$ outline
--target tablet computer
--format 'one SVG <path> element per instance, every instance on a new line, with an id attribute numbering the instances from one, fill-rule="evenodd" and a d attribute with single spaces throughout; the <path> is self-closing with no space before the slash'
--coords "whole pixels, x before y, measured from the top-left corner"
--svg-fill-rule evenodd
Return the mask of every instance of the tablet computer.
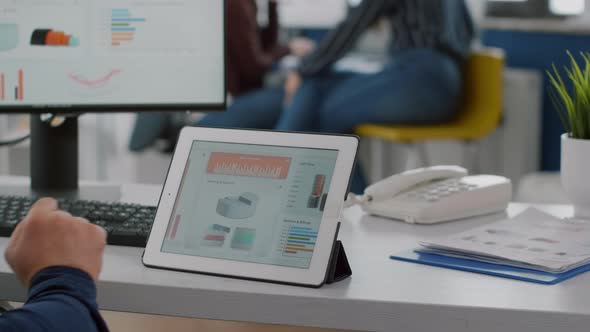
<path id="1" fill-rule="evenodd" d="M 325 282 L 328 266 L 336 238 L 345 196 L 347 192 L 358 146 L 358 137 L 261 131 L 202 128 L 185 128 L 181 132 L 159 203 L 155 219 L 142 261 L 146 266 L 281 283 L 319 287 Z"/>

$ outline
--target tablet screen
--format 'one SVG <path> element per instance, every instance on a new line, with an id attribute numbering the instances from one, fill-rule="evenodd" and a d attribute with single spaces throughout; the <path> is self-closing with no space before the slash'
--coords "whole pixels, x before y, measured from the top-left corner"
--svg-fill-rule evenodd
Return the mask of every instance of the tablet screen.
<path id="1" fill-rule="evenodd" d="M 200 141 L 194 140 L 162 247 L 161 252 L 308 269 L 310 265 L 338 154 L 337 150 L 316 149 Z"/>

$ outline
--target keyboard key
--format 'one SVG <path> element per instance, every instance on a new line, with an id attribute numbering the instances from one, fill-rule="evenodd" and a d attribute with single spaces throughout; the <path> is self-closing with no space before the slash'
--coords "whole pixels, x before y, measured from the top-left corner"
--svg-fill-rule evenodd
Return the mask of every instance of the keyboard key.
<path id="1" fill-rule="evenodd" d="M 110 221 L 115 221 L 115 213 L 110 211 L 106 211 L 108 212 L 105 212 L 103 217 L 104 217 L 105 220 Z"/>
<path id="2" fill-rule="evenodd" d="M 124 212 L 118 212 L 115 216 L 115 220 L 118 221 L 123 222 L 127 221 L 130 217 L 130 215 L 128 213 Z"/>
<path id="3" fill-rule="evenodd" d="M 89 214 L 88 217 L 89 218 L 92 220 L 102 220 L 103 218 L 103 214 L 102 212 L 97 210 L 98 211 L 94 211 Z"/>
<path id="4" fill-rule="evenodd" d="M 89 215 L 89 211 L 85 209 L 80 207 L 77 207 L 69 211 L 72 215 L 78 217 L 85 218 Z"/>

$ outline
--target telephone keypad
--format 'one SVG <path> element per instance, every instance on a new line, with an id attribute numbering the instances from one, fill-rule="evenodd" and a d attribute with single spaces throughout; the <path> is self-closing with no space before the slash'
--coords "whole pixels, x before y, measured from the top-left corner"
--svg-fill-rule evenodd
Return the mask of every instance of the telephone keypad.
<path id="1" fill-rule="evenodd" d="M 405 198 L 412 200 L 417 199 L 428 202 L 435 202 L 440 200 L 451 196 L 458 193 L 469 191 L 476 189 L 479 186 L 472 184 L 463 183 L 458 179 L 451 179 L 435 183 L 430 185 L 410 192 L 405 195 Z"/>

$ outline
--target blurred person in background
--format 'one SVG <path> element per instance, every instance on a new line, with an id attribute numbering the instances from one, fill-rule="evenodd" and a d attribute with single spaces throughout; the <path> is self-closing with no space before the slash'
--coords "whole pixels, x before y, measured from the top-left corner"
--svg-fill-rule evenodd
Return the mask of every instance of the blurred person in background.
<path id="1" fill-rule="evenodd" d="M 363 123 L 398 124 L 440 123 L 450 120 L 455 114 L 461 94 L 462 80 L 461 66 L 468 54 L 475 30 L 469 10 L 464 0 L 366 0 L 350 12 L 349 16 L 326 37 L 315 51 L 304 59 L 297 69 L 289 74 L 284 87 L 254 92 L 241 97 L 223 114 L 211 114 L 198 122 L 198 126 L 252 128 L 300 131 L 341 133 L 351 133 L 355 126 Z M 388 50 L 389 59 L 383 70 L 375 74 L 365 74 L 333 71 L 333 65 L 353 49 L 362 34 L 382 18 L 386 18 L 390 21 L 392 37 Z M 353 192 L 362 192 L 365 183 L 358 173 L 353 181 Z"/>
<path id="2" fill-rule="evenodd" d="M 262 88 L 265 76 L 272 68 L 275 63 L 288 54 L 302 57 L 310 53 L 316 47 L 312 41 L 305 38 L 294 38 L 286 45 L 279 43 L 279 30 L 280 26 L 276 0 L 268 0 L 267 8 L 268 14 L 268 24 L 264 27 L 258 26 L 258 8 L 256 0 L 228 0 L 226 9 L 227 31 L 226 51 L 227 55 L 227 86 L 230 97 L 234 99 L 250 91 Z M 172 146 L 180 129 L 172 125 L 172 116 L 168 113 L 139 113 L 130 143 L 131 150 L 140 151 L 151 145 L 161 136 L 169 136 Z"/>
<path id="3" fill-rule="evenodd" d="M 279 130 L 321 131 L 339 133 L 349 133 L 360 123 L 394 123 L 399 124 L 438 123 L 450 120 L 455 114 L 461 94 L 462 82 L 461 66 L 468 54 L 474 34 L 474 26 L 468 9 L 463 0 L 367 0 L 340 26 L 330 34 L 315 53 L 305 59 L 296 71 L 290 73 L 284 88 L 286 107 L 276 127 Z M 345 56 L 355 45 L 362 33 L 383 16 L 390 18 L 393 37 L 389 49 L 389 61 L 382 71 L 376 74 L 337 73 L 332 70 L 332 65 Z"/>
<path id="4" fill-rule="evenodd" d="M 259 27 L 257 20 L 258 8 L 255 0 L 227 0 L 227 20 L 228 24 L 227 39 L 227 66 L 228 92 L 233 97 L 237 97 L 247 92 L 262 88 L 265 76 L 280 59 L 289 54 L 304 56 L 311 52 L 315 46 L 313 42 L 304 38 L 295 38 L 286 45 L 279 44 L 279 20 L 276 0 L 268 0 L 268 23 L 266 27 Z"/>

